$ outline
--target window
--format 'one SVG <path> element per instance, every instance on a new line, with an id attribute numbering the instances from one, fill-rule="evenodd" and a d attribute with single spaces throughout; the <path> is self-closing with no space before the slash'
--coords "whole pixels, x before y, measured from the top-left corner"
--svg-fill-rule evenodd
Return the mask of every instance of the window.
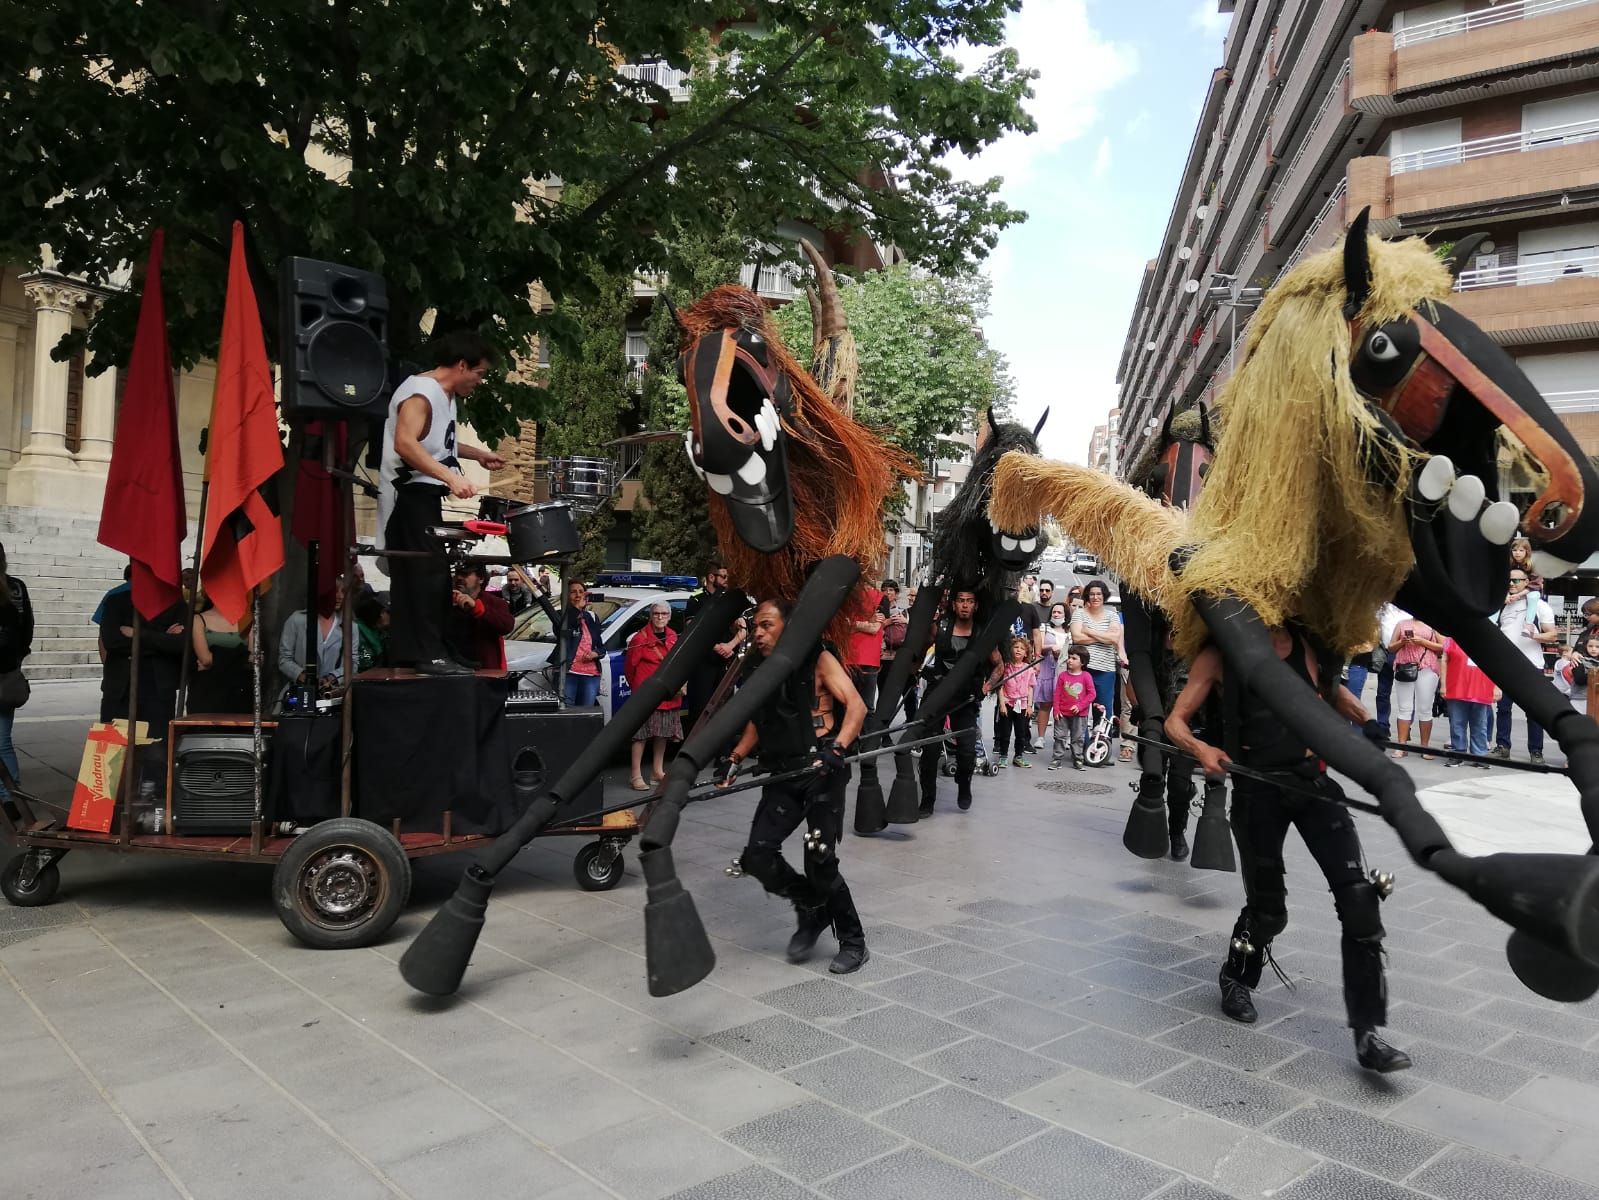
<path id="1" fill-rule="evenodd" d="M 1523 105 L 1522 126 L 1525 148 L 1541 147 L 1570 144 L 1599 138 L 1599 91 Z"/>

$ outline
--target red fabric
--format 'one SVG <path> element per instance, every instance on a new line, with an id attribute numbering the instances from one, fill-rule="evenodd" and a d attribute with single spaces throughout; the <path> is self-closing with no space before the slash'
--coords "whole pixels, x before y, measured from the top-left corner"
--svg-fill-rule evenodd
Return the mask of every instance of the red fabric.
<path id="1" fill-rule="evenodd" d="M 127 371 L 125 394 L 116 427 L 97 541 L 130 557 L 132 602 L 140 614 L 151 620 L 181 599 L 181 545 L 187 532 L 172 371 L 167 341 L 161 280 L 164 234 L 159 228 L 152 236 L 136 335 Z"/>
<path id="2" fill-rule="evenodd" d="M 505 600 L 499 594 L 484 591 L 479 596 L 471 615 L 471 652 L 481 669 L 505 669 L 504 637 L 514 627 L 514 618 Z"/>
<path id="3" fill-rule="evenodd" d="M 1464 700 L 1476 703 L 1494 704 L 1494 683 L 1469 657 L 1466 652 L 1452 637 L 1446 641 L 1444 654 L 1447 660 L 1447 671 L 1444 690 L 1446 700 Z"/>
<path id="4" fill-rule="evenodd" d="M 341 524 L 341 494 L 336 482 L 321 465 L 322 438 L 332 436 L 334 462 L 342 462 L 347 450 L 348 432 L 345 423 L 314 421 L 304 425 L 305 455 L 298 464 L 292 531 L 295 540 L 307 547 L 312 540 L 318 541 L 318 603 L 328 612 L 334 607 L 336 580 L 346 567 L 346 561 L 339 549 L 343 540 Z"/>
<path id="5" fill-rule="evenodd" d="M 1062 668 L 1057 672 L 1055 685 L 1054 710 L 1057 716 L 1081 716 L 1089 713 L 1096 696 L 1093 679 L 1087 672 L 1073 673 Z M 1080 687 L 1080 692 L 1074 696 L 1067 690 L 1074 685 Z"/>
<path id="6" fill-rule="evenodd" d="M 654 674 L 677 641 L 677 633 L 667 627 L 663 644 L 650 627 L 646 626 L 629 638 L 624 655 L 623 672 L 632 691 L 636 692 L 642 684 Z M 680 708 L 684 701 L 679 692 L 660 704 L 656 711 L 668 711 Z"/>
<path id="7" fill-rule="evenodd" d="M 271 374 L 258 309 L 245 258 L 242 223 L 234 222 L 227 292 L 208 439 L 207 477 L 209 482 L 200 573 L 203 589 L 225 619 L 237 623 L 245 617 L 254 590 L 263 586 L 285 563 L 280 523 L 261 491 L 284 466 Z"/>
<path id="8" fill-rule="evenodd" d="M 882 634 L 880 630 L 872 633 L 851 632 L 847 654 L 847 666 L 879 668 L 882 656 Z M 859 599 L 849 618 L 852 622 L 867 622 L 878 612 L 882 593 L 875 589 L 868 588 L 856 593 Z"/>

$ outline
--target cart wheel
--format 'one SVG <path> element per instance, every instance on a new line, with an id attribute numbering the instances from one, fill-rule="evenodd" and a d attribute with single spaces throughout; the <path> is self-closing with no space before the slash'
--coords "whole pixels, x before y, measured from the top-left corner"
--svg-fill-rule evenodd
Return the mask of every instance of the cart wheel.
<path id="1" fill-rule="evenodd" d="M 59 870 L 53 862 L 48 862 L 34 874 L 30 882 L 24 884 L 22 877 L 24 867 L 33 852 L 24 852 L 11 858 L 0 873 L 0 890 L 12 905 L 20 907 L 35 907 L 49 904 L 55 898 L 60 882 Z"/>
<path id="2" fill-rule="evenodd" d="M 602 891 L 614 888 L 623 876 L 624 864 L 621 845 L 596 840 L 582 847 L 574 859 L 574 873 L 578 884 L 584 891 Z"/>
<path id="3" fill-rule="evenodd" d="M 297 838 L 275 868 L 272 884 L 273 901 L 281 921 L 296 938 L 314 949 L 356 948 L 372 944 L 388 930 L 405 906 L 411 885 L 411 867 L 400 844 L 390 832 L 371 822 L 355 818 L 340 818 L 321 822 Z"/>

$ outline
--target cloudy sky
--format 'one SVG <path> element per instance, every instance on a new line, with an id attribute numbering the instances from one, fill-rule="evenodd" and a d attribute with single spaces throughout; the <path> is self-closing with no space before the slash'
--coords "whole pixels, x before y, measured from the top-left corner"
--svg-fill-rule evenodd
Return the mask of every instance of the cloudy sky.
<path id="1" fill-rule="evenodd" d="M 1026 0 L 1010 22 L 1008 42 L 1039 75 L 1030 107 L 1039 129 L 1031 136 L 1006 138 L 970 164 L 953 164 L 965 175 L 1005 177 L 1004 199 L 1029 213 L 1029 220 L 1005 232 L 987 266 L 994 283 L 993 312 L 986 324 L 989 339 L 1009 358 L 1018 386 L 1017 416 L 1031 426 L 1047 404 L 1052 411 L 1041 440 L 1048 456 L 1083 462 L 1092 430 L 1116 401 L 1115 371 L 1144 263 L 1158 250 L 1210 73 L 1220 62 L 1228 18 L 1217 13 L 1217 0 Z"/>

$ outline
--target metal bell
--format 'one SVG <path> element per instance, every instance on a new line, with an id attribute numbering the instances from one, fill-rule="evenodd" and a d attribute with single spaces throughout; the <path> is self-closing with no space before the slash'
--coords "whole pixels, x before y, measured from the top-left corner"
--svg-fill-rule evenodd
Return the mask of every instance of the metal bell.
<path id="1" fill-rule="evenodd" d="M 1239 936 L 1233 938 L 1231 942 L 1231 947 L 1234 952 L 1246 956 L 1252 954 L 1255 950 L 1255 946 L 1245 937 Z"/>
<path id="2" fill-rule="evenodd" d="M 1387 899 L 1392 893 L 1395 886 L 1395 876 L 1390 872 L 1374 869 L 1370 873 L 1370 881 L 1381 899 Z"/>
<path id="3" fill-rule="evenodd" d="M 822 841 L 821 832 L 812 830 L 807 832 L 804 839 L 805 850 L 818 855 L 825 855 L 828 848 L 826 843 Z"/>
<path id="4" fill-rule="evenodd" d="M 733 858 L 728 867 L 724 868 L 724 873 L 731 878 L 737 878 L 742 877 L 745 873 L 743 869 L 739 858 Z"/>

